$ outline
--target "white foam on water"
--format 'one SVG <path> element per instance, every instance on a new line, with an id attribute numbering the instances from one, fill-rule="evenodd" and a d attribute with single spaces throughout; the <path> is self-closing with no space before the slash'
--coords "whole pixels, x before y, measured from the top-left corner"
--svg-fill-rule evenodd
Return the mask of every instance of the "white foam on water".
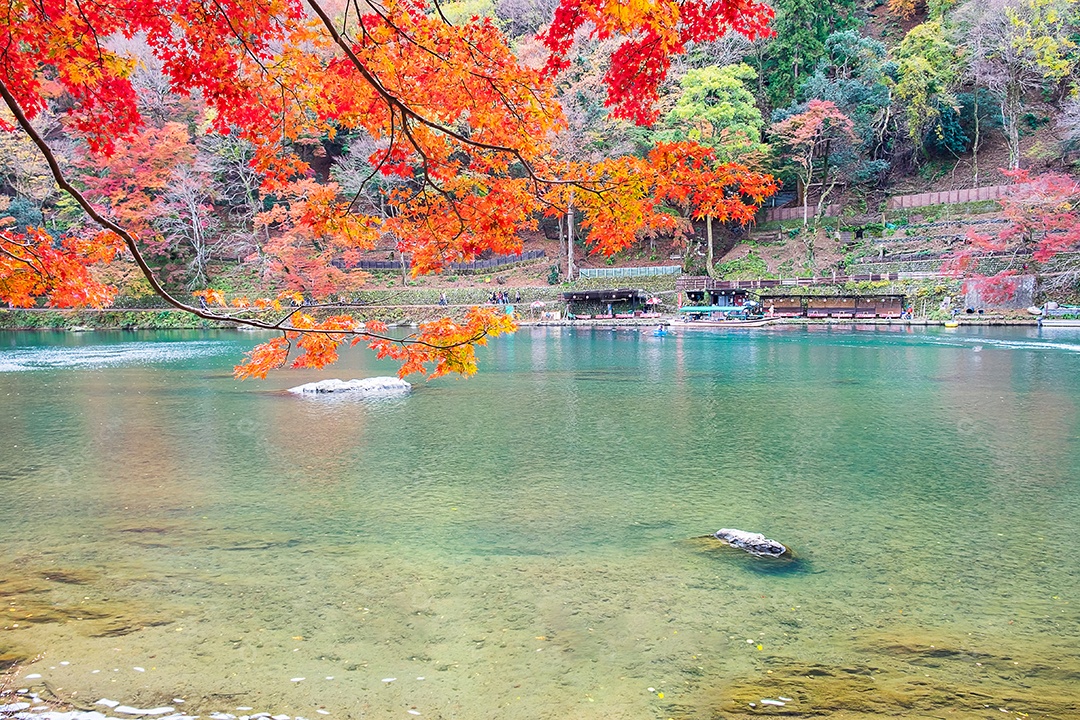
<path id="1" fill-rule="evenodd" d="M 919 341 L 926 344 L 949 347 L 969 347 L 985 349 L 1021 350 L 1057 350 L 1075 353 L 1080 353 L 1080 343 L 1073 343 L 1057 341 L 1032 339 L 1006 339 L 988 338 L 981 336 L 952 336 L 946 337 L 940 336 L 925 335 L 917 337 Z"/>
<path id="2" fill-rule="evenodd" d="M 0 352 L 0 372 L 14 372 L 61 368 L 88 369 L 129 365 L 141 365 L 174 362 L 193 358 L 214 356 L 235 352 L 235 347 L 225 342 L 209 340 L 173 341 L 131 342 L 82 346 L 60 346 L 13 348 Z"/>

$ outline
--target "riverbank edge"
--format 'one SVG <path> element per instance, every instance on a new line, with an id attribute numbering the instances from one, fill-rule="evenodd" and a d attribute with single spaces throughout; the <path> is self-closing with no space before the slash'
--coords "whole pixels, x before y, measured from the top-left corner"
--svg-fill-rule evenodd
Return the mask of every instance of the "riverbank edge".
<path id="1" fill-rule="evenodd" d="M 234 322 L 205 320 L 176 309 L 131 309 L 94 310 L 24 309 L 0 310 L 0 331 L 29 331 L 34 330 L 79 332 L 103 330 L 165 330 L 246 329 Z M 463 313 L 469 306 L 393 306 L 353 309 L 359 320 L 380 320 L 391 326 L 410 327 L 445 314 L 453 315 Z M 947 320 L 928 318 L 899 319 L 893 318 L 777 318 L 765 325 L 755 324 L 741 328 L 788 326 L 901 326 L 923 327 L 944 326 Z M 583 327 L 608 328 L 672 325 L 678 316 L 664 315 L 658 318 L 631 318 L 575 320 L 537 320 L 527 316 L 516 318 L 520 327 Z M 971 318 L 960 316 L 951 321 L 963 326 L 1038 326 L 1038 318 L 1010 317 L 995 315 Z M 677 323 L 678 327 L 696 329 L 693 324 Z M 724 327 L 740 329 L 737 325 Z"/>

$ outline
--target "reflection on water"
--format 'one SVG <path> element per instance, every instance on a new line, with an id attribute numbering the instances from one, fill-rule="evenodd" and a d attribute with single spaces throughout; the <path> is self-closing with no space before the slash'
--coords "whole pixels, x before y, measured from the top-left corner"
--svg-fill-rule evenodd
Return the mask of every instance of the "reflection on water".
<path id="1" fill-rule="evenodd" d="M 110 697 L 146 708 L 185 698 L 187 712 L 234 711 L 237 706 L 311 717 L 317 710 L 348 718 L 405 716 L 558 718 L 739 717 L 760 714 L 926 717 L 1080 716 L 1079 417 L 1080 333 L 1031 329 L 943 331 L 893 327 L 867 330 L 779 328 L 753 332 L 689 331 L 673 336 L 563 328 L 520 333 L 482 350 L 479 376 L 421 383 L 410 396 L 385 403 L 297 398 L 282 390 L 313 379 L 389 374 L 393 369 L 357 352 L 332 371 L 280 373 L 261 383 L 233 381 L 228 369 L 257 338 L 232 334 L 3 335 L 0 341 L 0 394 L 4 416 L 0 487 L 6 521 L 0 524 L 0 657 L 45 655 L 21 672 L 39 674 L 64 698 Z M 719 546 L 706 536 L 722 526 L 761 531 L 793 548 L 798 562 L 780 567 Z"/>

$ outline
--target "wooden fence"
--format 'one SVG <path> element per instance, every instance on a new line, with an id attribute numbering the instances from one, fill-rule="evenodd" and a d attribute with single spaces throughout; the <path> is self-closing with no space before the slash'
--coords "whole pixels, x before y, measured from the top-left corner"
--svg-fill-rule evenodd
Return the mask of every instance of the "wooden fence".
<path id="1" fill-rule="evenodd" d="M 1003 197 L 1008 188 L 1016 186 L 999 185 L 965 189 L 925 193 L 890 197 L 887 201 L 887 209 L 892 210 L 923 207 L 935 205 L 970 203 L 997 199 Z M 772 208 L 763 211 L 764 222 L 792 220 L 803 218 L 803 206 Z M 823 217 L 837 217 L 842 209 L 839 204 L 830 204 L 824 210 Z M 808 217 L 812 218 L 816 208 L 812 205 L 808 210 Z"/>
<path id="2" fill-rule="evenodd" d="M 1014 186 L 989 186 L 983 187 L 889 197 L 886 207 L 891 210 L 921 207 L 944 204 L 955 204 L 977 202 L 997 199 L 1003 196 L 1008 188 Z"/>
<path id="3" fill-rule="evenodd" d="M 764 222 L 782 221 L 803 218 L 803 205 L 793 207 L 774 208 L 764 211 Z M 838 215 L 840 211 L 840 205 L 836 204 L 830 204 L 824 208 L 823 217 L 834 217 Z M 816 204 L 807 208 L 807 218 L 813 219 L 816 209 Z"/>

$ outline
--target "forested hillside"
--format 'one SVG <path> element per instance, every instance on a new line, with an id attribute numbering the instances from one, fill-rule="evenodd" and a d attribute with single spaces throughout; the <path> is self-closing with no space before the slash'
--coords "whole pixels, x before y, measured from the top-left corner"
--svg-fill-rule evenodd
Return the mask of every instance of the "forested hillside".
<path id="1" fill-rule="evenodd" d="M 782 186 L 772 202 L 805 206 L 808 225 L 836 201 L 872 210 L 886 194 L 1007 183 L 1003 170 L 1071 171 L 1080 130 L 1080 101 L 1076 96 L 1078 6 L 1075 0 L 912 1 L 776 0 L 769 37 L 734 31 L 688 43 L 684 52 L 656 61 L 670 66 L 650 103 L 621 107 L 615 94 L 621 38 L 579 27 L 563 44 L 552 89 L 565 121 L 535 124 L 565 167 L 610 165 L 604 178 L 643 178 L 665 162 L 664 145 L 691 142 L 714 151 L 708 161 L 745 169 L 725 179 L 726 195 L 741 194 L 751 210 L 772 193 L 765 177 L 774 175 Z M 180 92 L 145 32 L 101 38 L 106 48 L 127 60 L 141 123 L 101 153 L 100 140 L 68 115 L 74 101 L 46 76 L 45 105 L 33 121 L 66 173 L 97 208 L 138 235 L 158 275 L 169 288 L 196 290 L 236 276 L 317 296 L 348 292 L 365 281 L 364 274 L 347 270 L 360 257 L 403 260 L 437 272 L 445 263 L 493 252 L 515 252 L 529 223 L 499 230 L 499 242 L 425 245 L 414 240 L 434 215 L 456 211 L 432 201 L 414 218 L 392 199 L 416 190 L 408 173 L 387 172 L 382 161 L 418 164 L 418 157 L 391 158 L 393 137 L 374 133 L 363 122 L 283 133 L 279 139 L 303 165 L 303 183 L 266 184 L 267 160 L 243 132 L 221 131 L 220 108 L 197 91 Z M 750 220 L 743 207 L 704 207 L 656 176 L 634 192 L 654 199 L 658 212 L 636 226 L 630 239 L 617 234 L 621 221 L 571 188 L 549 196 L 533 210 L 552 240 L 565 237 L 567 211 L 577 205 L 580 252 L 650 248 L 639 256 L 657 258 L 656 240 L 685 246 L 692 216 L 735 227 Z M 94 234 L 97 229 L 69 196 L 59 190 L 45 159 L 25 133 L 14 127 L 0 134 L 0 215 L 8 233 L 43 226 L 56 238 Z M 466 0 L 429 6 L 428 12 L 450 26 L 483 17 L 490 32 L 502 34 L 524 68 L 550 67 L 551 42 L 544 39 L 559 4 L 553 0 Z M 385 221 L 368 243 L 325 242 L 324 235 L 367 234 L 371 227 L 310 228 L 311 198 Z M 150 292 L 145 280 L 123 261 L 94 271 L 128 295 Z M 345 26 L 350 6 L 325 7 Z"/>

